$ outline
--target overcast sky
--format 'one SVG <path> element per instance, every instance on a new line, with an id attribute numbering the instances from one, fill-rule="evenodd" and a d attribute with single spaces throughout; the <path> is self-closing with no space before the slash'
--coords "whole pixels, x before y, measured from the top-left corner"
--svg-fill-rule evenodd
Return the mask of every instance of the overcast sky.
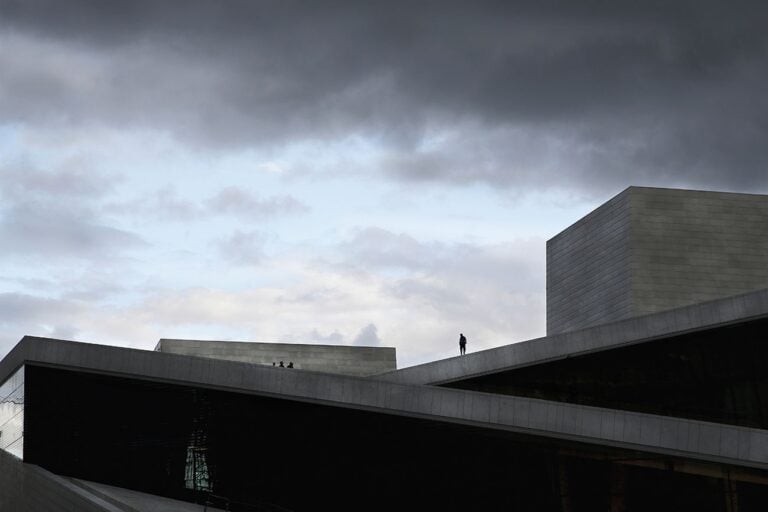
<path id="1" fill-rule="evenodd" d="M 0 356 L 27 334 L 152 349 L 160 337 L 396 346 L 400 367 L 457 354 L 459 331 L 468 335 L 470 352 L 545 334 L 545 241 L 630 184 L 766 193 L 768 189 L 768 8 L 764 2 L 656 1 L 407 2 L 385 1 L 118 1 L 0 0 Z"/>

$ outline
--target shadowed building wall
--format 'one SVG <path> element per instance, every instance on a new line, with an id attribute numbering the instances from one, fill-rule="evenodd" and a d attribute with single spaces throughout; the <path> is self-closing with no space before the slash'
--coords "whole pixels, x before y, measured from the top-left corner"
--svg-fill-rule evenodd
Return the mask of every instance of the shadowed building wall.
<path id="1" fill-rule="evenodd" d="M 696 472 L 675 470 L 683 462 L 675 458 L 534 436 L 507 430 L 490 430 L 473 426 L 225 391 L 46 367 L 26 365 L 28 424 L 24 460 L 59 475 L 88 480 L 175 499 L 201 502 L 210 492 L 230 500 L 229 510 L 237 512 L 279 512 L 315 510 L 383 511 L 400 510 L 563 512 L 588 512 L 607 509 L 615 490 L 611 481 L 617 472 L 622 476 L 622 500 L 628 510 L 724 512 L 722 479 L 707 476 L 721 467 L 706 463 Z M 733 473 L 741 511 L 763 510 L 768 494 L 765 486 L 740 478 L 738 468 L 723 466 Z M 198 464 L 202 471 L 190 472 L 192 450 L 205 454 Z M 6 477 L 0 470 L 0 500 Z M 75 507 L 54 510 L 96 510 Z M 762 472 L 754 475 L 763 482 Z"/>
<path id="2" fill-rule="evenodd" d="M 547 333 L 554 334 L 761 289 L 768 288 L 768 196 L 760 195 L 637 187 L 631 186 L 547 242 Z"/>

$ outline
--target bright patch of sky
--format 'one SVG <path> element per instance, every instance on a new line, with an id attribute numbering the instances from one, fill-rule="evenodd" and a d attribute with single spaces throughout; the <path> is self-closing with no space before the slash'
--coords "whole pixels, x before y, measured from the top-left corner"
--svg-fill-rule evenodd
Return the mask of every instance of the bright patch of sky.
<path id="1" fill-rule="evenodd" d="M 60 308 L 75 307 L 82 320 L 34 323 L 40 334 L 65 333 L 107 342 L 126 343 L 126 331 L 112 335 L 109 325 L 135 324 L 127 337 L 129 345 L 151 348 L 157 339 L 139 339 L 144 336 L 324 342 L 332 333 L 349 343 L 369 323 L 377 325 L 382 344 L 398 345 L 399 322 L 412 320 L 409 299 L 430 311 L 441 293 L 463 294 L 461 277 L 453 278 L 439 267 L 452 265 L 467 252 L 488 248 L 488 255 L 469 255 L 468 265 L 484 266 L 497 246 L 522 243 L 528 248 L 520 257 L 537 261 L 542 272 L 546 239 L 595 206 L 555 194 L 501 193 L 483 184 L 435 186 L 386 180 L 372 168 L 385 159 L 387 150 L 372 140 L 356 138 L 329 143 L 312 142 L 230 151 L 191 148 L 160 132 L 80 128 L 67 133 L 28 130 L 20 126 L 3 126 L 0 135 L 4 169 L 23 166 L 48 176 L 63 170 L 76 170 L 78 177 L 106 182 L 90 196 L 81 198 L 93 212 L 93 222 L 134 235 L 141 243 L 96 259 L 44 257 L 32 268 L 24 260 L 6 261 L 1 290 L 57 301 Z M 427 341 L 421 346 L 399 346 L 401 365 L 435 357 L 434 347 Z M 275 308 L 268 321 L 255 325 L 247 320 L 249 300 L 253 307 Z M 512 328 L 507 335 L 476 339 L 474 349 L 522 338 Z M 519 333 L 543 334 L 542 299 L 529 307 L 538 308 L 538 325 L 521 326 Z M 436 319 L 423 318 L 420 326 L 408 328 L 409 336 L 435 337 L 425 331 Z M 525 294 L 543 296 L 542 274 L 535 280 L 540 289 L 527 287 Z M 333 312 L 329 308 L 360 308 L 361 312 Z M 438 353 L 451 354 L 452 338 Z M 391 296 L 385 300 L 374 296 L 383 290 Z M 382 259 L 370 253 L 378 248 L 385 254 Z"/>

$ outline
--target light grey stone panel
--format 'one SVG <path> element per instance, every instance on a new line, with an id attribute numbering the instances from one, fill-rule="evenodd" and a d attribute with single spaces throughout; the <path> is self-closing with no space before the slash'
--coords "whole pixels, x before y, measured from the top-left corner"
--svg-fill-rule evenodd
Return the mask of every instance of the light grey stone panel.
<path id="1" fill-rule="evenodd" d="M 699 448 L 700 434 L 701 426 L 698 422 L 688 421 L 688 435 L 686 447 L 687 451 L 696 452 L 700 451 Z"/>
<path id="2" fill-rule="evenodd" d="M 517 423 L 515 416 L 515 403 L 510 401 L 500 401 L 498 411 L 498 419 L 500 423 L 508 424 L 513 425 Z"/>
<path id="3" fill-rule="evenodd" d="M 641 418 L 639 415 L 632 413 L 627 413 L 622 415 L 624 420 L 623 431 L 621 439 L 627 442 L 637 444 L 642 444 L 642 433 Z"/>
<path id="4" fill-rule="evenodd" d="M 534 429 L 547 429 L 550 425 L 548 421 L 548 403 L 538 400 L 531 400 L 529 404 L 529 416 L 527 426 Z"/>
<path id="5" fill-rule="evenodd" d="M 750 433 L 749 446 L 749 458 L 753 460 L 768 460 L 768 432 L 764 431 L 753 431 Z"/>
<path id="6" fill-rule="evenodd" d="M 752 432 L 748 430 L 744 429 L 737 429 L 738 443 L 738 458 L 743 459 L 750 457 L 751 451 Z"/>
<path id="7" fill-rule="evenodd" d="M 641 443 L 658 445 L 661 441 L 661 423 L 659 418 L 655 416 L 645 416 L 640 419 L 640 437 Z"/>
<path id="8" fill-rule="evenodd" d="M 734 429 L 721 429 L 720 434 L 720 438 L 719 455 L 728 458 L 738 458 L 739 454 L 739 432 Z"/>
<path id="9" fill-rule="evenodd" d="M 601 414 L 601 425 L 600 436 L 607 439 L 612 439 L 613 437 L 615 426 L 615 419 L 616 415 L 615 411 L 609 410 L 604 410 Z"/>
<path id="10" fill-rule="evenodd" d="M 490 417 L 491 403 L 495 401 L 488 395 L 476 393 L 472 393 L 472 411 L 470 417 L 471 418 L 477 421 L 490 423 Z M 512 407 L 516 409 L 518 402 L 516 401 L 511 404 Z M 514 417 L 515 412 L 513 411 L 512 416 Z M 521 422 L 516 421 L 516 425 Z"/>

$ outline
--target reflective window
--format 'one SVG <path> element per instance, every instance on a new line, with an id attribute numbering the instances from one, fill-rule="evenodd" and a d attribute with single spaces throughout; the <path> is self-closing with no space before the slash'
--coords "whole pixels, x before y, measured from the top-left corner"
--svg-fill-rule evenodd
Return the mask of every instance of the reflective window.
<path id="1" fill-rule="evenodd" d="M 23 458 L 23 437 L 24 415 L 24 367 L 22 367 L 0 385 L 0 448 L 19 458 Z"/>
<path id="2" fill-rule="evenodd" d="M 620 347 L 464 379 L 446 384 L 447 387 L 490 393 L 504 394 L 700 420 L 763 429 L 768 429 L 768 347 L 764 340 L 768 334 L 768 319 L 759 319 L 737 324 Z"/>
<path id="3" fill-rule="evenodd" d="M 213 502 L 218 509 L 236 512 L 339 511 L 443 510 L 448 511 L 496 510 L 588 512 L 622 508 L 628 511 L 681 512 L 721 512 L 737 498 L 739 512 L 766 511 L 768 472 L 700 463 L 660 455 L 523 435 L 519 433 L 225 391 L 30 365 L 26 366 L 25 460 L 54 473 L 197 503 Z"/>
<path id="4" fill-rule="evenodd" d="M 198 491 L 212 491 L 207 460 L 207 451 L 206 447 L 188 446 L 187 451 L 185 470 L 185 488 Z"/>

